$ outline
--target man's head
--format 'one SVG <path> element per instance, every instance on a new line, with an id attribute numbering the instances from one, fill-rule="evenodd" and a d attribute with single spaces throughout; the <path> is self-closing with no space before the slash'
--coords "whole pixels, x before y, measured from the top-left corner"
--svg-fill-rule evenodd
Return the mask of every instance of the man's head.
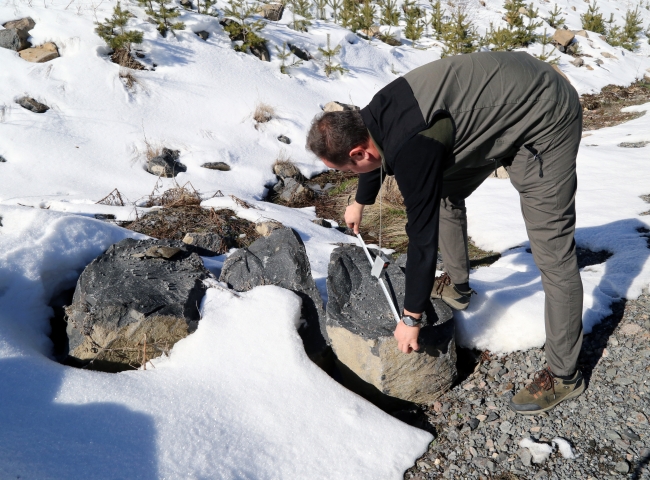
<path id="1" fill-rule="evenodd" d="M 371 138 L 358 110 L 346 110 L 335 112 L 327 112 L 317 116 L 313 121 L 307 139 L 306 147 L 320 158 L 328 167 L 344 171 L 350 171 L 358 173 L 364 173 L 377 169 L 381 164 L 381 157 Z"/>

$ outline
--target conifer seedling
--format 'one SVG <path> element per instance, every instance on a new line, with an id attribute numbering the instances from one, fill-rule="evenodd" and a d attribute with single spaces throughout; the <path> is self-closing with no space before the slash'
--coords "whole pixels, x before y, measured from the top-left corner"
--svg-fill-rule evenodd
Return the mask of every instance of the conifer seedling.
<path id="1" fill-rule="evenodd" d="M 330 40 L 330 34 L 327 34 L 327 44 L 326 48 L 319 47 L 318 51 L 322 53 L 325 58 L 324 70 L 328 78 L 334 73 L 338 72 L 338 73 L 342 74 L 348 71 L 347 69 L 338 64 L 333 63 L 333 58 L 339 53 L 341 49 L 341 44 L 331 49 Z"/>
<path id="2" fill-rule="evenodd" d="M 328 4 L 332 10 L 332 18 L 335 23 L 337 23 L 338 18 L 337 14 L 341 9 L 343 6 L 342 0 L 329 0 Z"/>
<path id="3" fill-rule="evenodd" d="M 479 37 L 471 21 L 469 21 L 466 12 L 459 6 L 452 15 L 451 20 L 442 33 L 442 38 L 446 45 L 443 49 L 442 56 L 443 57 L 474 52 L 477 48 L 476 43 Z"/>
<path id="4" fill-rule="evenodd" d="M 121 8 L 120 1 L 115 5 L 112 16 L 108 18 L 102 23 L 97 23 L 96 32 L 107 44 L 113 51 L 123 50 L 130 54 L 132 44 L 140 44 L 143 40 L 143 32 L 130 31 L 125 28 L 129 20 L 132 16 L 130 12 Z"/>
<path id="5" fill-rule="evenodd" d="M 587 12 L 581 16 L 582 25 L 582 29 L 605 35 L 606 32 L 605 23 L 598 7 L 595 0 L 594 0 L 593 4 L 589 2 L 589 6 Z"/>
<path id="6" fill-rule="evenodd" d="M 158 23 L 157 29 L 162 36 L 166 36 L 167 32 L 171 31 L 173 34 L 175 30 L 181 30 L 185 28 L 184 22 L 173 22 L 173 20 L 179 17 L 180 13 L 176 7 L 168 6 L 168 0 L 153 0 L 155 7 L 152 11 L 152 16 Z"/>
<path id="7" fill-rule="evenodd" d="M 281 59 L 281 64 L 280 69 L 281 73 L 288 75 L 288 69 L 294 67 L 300 66 L 304 62 L 300 59 L 296 58 L 291 64 L 287 65 L 286 62 L 293 54 L 291 51 L 287 51 L 286 46 L 287 46 L 286 42 L 283 42 L 282 50 L 281 51 L 277 45 L 275 47 L 276 51 L 276 55 Z"/>
<path id="8" fill-rule="evenodd" d="M 558 28 L 565 24 L 565 19 L 561 17 L 562 13 L 562 9 L 558 7 L 557 2 L 554 6 L 554 10 L 550 12 L 550 16 L 547 20 L 547 23 L 552 27 L 557 29 Z"/>
<path id="9" fill-rule="evenodd" d="M 380 12 L 380 17 L 382 25 L 394 26 L 398 26 L 400 17 L 399 9 L 398 11 L 397 6 L 397 0 L 379 0 Z"/>
<path id="10" fill-rule="evenodd" d="M 422 10 L 416 5 L 415 0 L 405 0 L 402 6 L 404 13 L 404 19 L 406 24 L 404 32 L 406 38 L 410 40 L 414 43 L 421 38 L 424 28 L 424 24 L 422 20 Z"/>
<path id="11" fill-rule="evenodd" d="M 224 10 L 224 16 L 234 20 L 224 27 L 233 41 L 241 41 L 241 44 L 236 44 L 235 50 L 242 52 L 247 52 L 249 48 L 265 44 L 265 40 L 257 34 L 266 26 L 261 20 L 257 20 L 253 18 L 257 10 L 256 4 L 250 4 L 245 0 L 229 0 L 228 6 Z"/>
<path id="12" fill-rule="evenodd" d="M 290 0 L 292 11 L 293 19 L 292 26 L 293 30 L 306 32 L 308 26 L 312 24 L 309 20 L 313 19 L 313 16 L 310 10 L 311 5 L 310 0 Z M 298 19 L 297 16 L 301 17 L 303 18 Z"/>

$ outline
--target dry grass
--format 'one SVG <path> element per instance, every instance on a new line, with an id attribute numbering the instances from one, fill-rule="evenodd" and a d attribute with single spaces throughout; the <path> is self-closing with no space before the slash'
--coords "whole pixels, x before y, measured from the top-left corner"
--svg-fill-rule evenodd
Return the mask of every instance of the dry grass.
<path id="1" fill-rule="evenodd" d="M 584 130 L 590 130 L 613 126 L 617 125 L 642 116 L 644 112 L 621 113 L 620 109 L 624 107 L 646 103 L 650 100 L 650 81 L 641 80 L 627 87 L 622 87 L 614 85 L 609 85 L 605 87 L 597 94 L 588 94 L 582 95 L 581 100 L 584 109 L 583 114 L 583 126 Z"/>
<path id="2" fill-rule="evenodd" d="M 110 58 L 112 62 L 117 64 L 123 67 L 135 70 L 146 70 L 146 67 L 134 59 L 131 55 L 130 51 L 126 49 L 119 49 L 114 51 Z"/>
<path id="3" fill-rule="evenodd" d="M 149 208 L 155 206 L 170 207 L 195 206 L 199 206 L 202 200 L 200 195 L 195 189 L 192 184 L 188 182 L 182 186 L 178 186 L 168 189 L 161 194 L 157 195 L 158 181 L 144 206 Z"/>
<path id="4" fill-rule="evenodd" d="M 125 206 L 125 202 L 121 194 L 117 188 L 116 188 L 107 195 L 107 196 L 95 203 L 100 204 L 112 206 Z"/>
<path id="5" fill-rule="evenodd" d="M 122 68 L 119 73 L 119 77 L 125 86 L 129 91 L 135 91 L 135 86 L 139 84 L 138 80 L 127 68 Z"/>
<path id="6" fill-rule="evenodd" d="M 274 107 L 262 102 L 258 102 L 253 113 L 253 118 L 256 123 L 256 129 L 259 124 L 266 123 L 273 119 L 275 115 L 275 111 Z"/>
<path id="7" fill-rule="evenodd" d="M 152 211 L 140 218 L 123 226 L 131 230 L 161 239 L 182 240 L 187 233 L 212 233 L 220 236 L 222 240 L 218 253 L 222 254 L 227 252 L 230 248 L 243 248 L 248 246 L 260 236 L 255 230 L 255 223 L 236 217 L 233 211 L 228 209 L 206 209 L 196 205 L 175 205 Z"/>

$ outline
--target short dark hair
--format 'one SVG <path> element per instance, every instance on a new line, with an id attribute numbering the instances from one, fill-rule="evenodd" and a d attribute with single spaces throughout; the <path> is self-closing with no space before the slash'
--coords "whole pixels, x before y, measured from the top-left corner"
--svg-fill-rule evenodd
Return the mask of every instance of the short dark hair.
<path id="1" fill-rule="evenodd" d="M 369 133 L 358 110 L 343 110 L 345 111 L 327 112 L 316 116 L 313 121 L 307 137 L 306 148 L 318 156 L 327 160 L 340 168 L 350 162 L 350 151 L 359 146 L 366 147 L 369 140 Z"/>

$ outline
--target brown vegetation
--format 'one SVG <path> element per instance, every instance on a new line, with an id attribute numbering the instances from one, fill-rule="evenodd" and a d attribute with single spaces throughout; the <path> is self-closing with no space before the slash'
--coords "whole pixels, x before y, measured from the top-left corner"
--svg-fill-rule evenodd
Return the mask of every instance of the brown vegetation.
<path id="1" fill-rule="evenodd" d="M 253 114 L 253 118 L 257 125 L 270 121 L 275 115 L 275 109 L 271 106 L 260 101 L 256 106 Z"/>
<path id="2" fill-rule="evenodd" d="M 125 48 L 115 50 L 110 57 L 112 62 L 117 64 L 123 67 L 129 68 L 135 70 L 146 70 L 146 67 L 139 62 L 134 59 L 131 54 L 129 49 Z"/>
<path id="3" fill-rule="evenodd" d="M 618 125 L 625 122 L 642 116 L 645 112 L 637 113 L 621 113 L 621 108 L 650 102 L 650 81 L 640 80 L 627 87 L 622 87 L 614 85 L 609 85 L 603 88 L 599 94 L 586 94 L 581 97 L 581 102 L 583 106 L 583 126 L 584 130 L 591 130 Z"/>

